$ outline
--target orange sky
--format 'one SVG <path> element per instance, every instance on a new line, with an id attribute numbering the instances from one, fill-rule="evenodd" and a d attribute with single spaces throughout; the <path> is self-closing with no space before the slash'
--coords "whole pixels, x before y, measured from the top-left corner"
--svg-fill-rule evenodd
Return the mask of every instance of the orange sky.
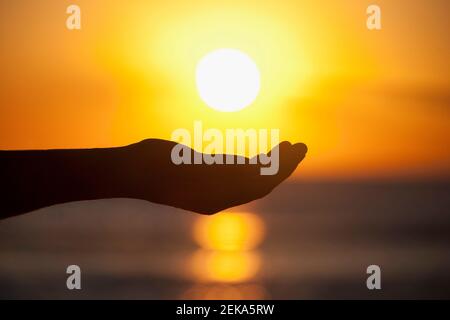
<path id="1" fill-rule="evenodd" d="M 119 1 L 107 0 L 85 1 L 18 0 L 0 3 L 0 37 L 2 69 L 0 93 L 0 149 L 102 147 L 126 144 L 150 137 L 169 138 L 172 131 L 178 128 L 192 128 L 194 120 L 202 120 L 205 127 L 232 128 L 280 128 L 281 138 L 295 142 L 303 140 L 309 147 L 309 154 L 297 176 L 321 178 L 448 176 L 450 172 L 450 150 L 448 146 L 450 111 L 449 43 L 447 37 L 450 22 L 447 16 L 450 5 L 447 1 L 356 1 L 271 1 Z M 237 113 L 220 113 L 209 108 L 199 99 L 195 86 L 195 65 L 204 54 L 221 47 L 236 48 L 248 53 L 261 70 L 261 92 L 254 104 Z M 66 8 L 71 3 L 79 4 L 82 11 L 82 31 L 70 31 L 65 28 Z M 382 31 L 369 31 L 366 27 L 366 7 L 375 2 L 382 8 Z"/>

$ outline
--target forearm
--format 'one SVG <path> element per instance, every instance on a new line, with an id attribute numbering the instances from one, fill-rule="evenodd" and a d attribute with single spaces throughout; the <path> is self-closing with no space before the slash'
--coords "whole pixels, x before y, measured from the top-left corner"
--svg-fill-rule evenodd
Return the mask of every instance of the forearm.
<path id="1" fill-rule="evenodd" d="M 109 149 L 46 150 L 38 151 L 0 151 L 0 178 L 2 201 L 0 205 L 0 219 L 24 213 L 55 204 L 75 201 L 128 196 L 123 190 L 124 186 L 120 182 L 120 168 L 123 157 L 123 148 L 113 148 Z"/>

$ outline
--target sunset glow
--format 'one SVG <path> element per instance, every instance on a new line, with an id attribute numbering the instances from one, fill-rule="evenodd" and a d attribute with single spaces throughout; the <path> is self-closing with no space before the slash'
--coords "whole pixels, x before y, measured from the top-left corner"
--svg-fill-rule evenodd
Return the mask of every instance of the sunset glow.
<path id="1" fill-rule="evenodd" d="M 447 94 L 450 86 L 448 74 L 448 44 L 442 31 L 447 29 L 444 5 L 429 5 L 423 1 L 377 1 L 385 13 L 382 31 L 368 31 L 365 24 L 367 3 L 363 1 L 344 3 L 337 1 L 268 1 L 184 2 L 136 1 L 124 7 L 119 1 L 80 2 L 83 12 L 82 30 L 69 32 L 64 25 L 66 4 L 47 1 L 19 1 L 1 4 L 1 23 L 7 31 L 1 35 L 2 50 L 0 56 L 4 63 L 0 92 L 1 111 L 0 124 L 0 149 L 78 148 L 101 147 L 129 144 L 149 137 L 168 139 L 174 129 L 191 127 L 194 121 L 201 120 L 205 126 L 224 130 L 228 128 L 279 128 L 282 140 L 307 143 L 309 154 L 297 176 L 314 179 L 330 178 L 433 177 L 450 174 L 450 150 L 442 147 L 450 133 Z M 219 48 L 235 48 L 249 56 L 258 68 L 261 80 L 258 96 L 251 104 L 237 112 L 221 112 L 207 107 L 199 94 L 196 81 L 196 67 L 203 57 Z M 409 32 L 416 27 L 421 32 Z"/>

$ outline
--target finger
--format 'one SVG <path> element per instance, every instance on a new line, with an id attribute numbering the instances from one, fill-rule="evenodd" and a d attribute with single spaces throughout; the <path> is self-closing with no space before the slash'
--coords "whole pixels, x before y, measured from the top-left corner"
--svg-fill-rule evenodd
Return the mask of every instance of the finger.
<path id="1" fill-rule="evenodd" d="M 307 152 L 307 148 L 305 144 L 301 143 L 297 143 L 288 147 L 290 148 L 281 149 L 280 156 L 280 167 L 278 177 L 280 182 L 290 176 L 294 172 L 298 165 L 304 158 Z"/>
<path id="2" fill-rule="evenodd" d="M 303 143 L 297 143 L 291 146 L 293 147 L 291 148 L 292 152 L 299 162 L 304 158 L 308 150 L 307 146 Z"/>
<path id="3" fill-rule="evenodd" d="M 298 143 L 293 145 L 287 142 L 282 142 L 268 154 L 275 156 L 278 151 L 278 159 L 273 159 L 270 161 L 278 161 L 278 172 L 273 175 L 262 175 L 254 178 L 253 183 L 254 185 L 258 185 L 257 192 L 260 196 L 264 196 L 270 192 L 279 184 L 287 178 L 294 172 L 298 165 L 305 156 L 307 151 L 306 145 L 302 143 Z"/>

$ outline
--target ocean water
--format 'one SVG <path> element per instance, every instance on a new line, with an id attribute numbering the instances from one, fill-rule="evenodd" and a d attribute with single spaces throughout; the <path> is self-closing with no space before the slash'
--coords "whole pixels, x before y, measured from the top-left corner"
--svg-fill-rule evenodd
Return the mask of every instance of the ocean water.
<path id="1" fill-rule="evenodd" d="M 312 182 L 294 183 L 284 183 L 265 198 L 240 207 L 230 209 L 229 212 L 250 212 L 259 217 L 264 226 L 264 237 L 255 248 L 229 254 L 199 255 L 200 247 L 194 236 L 195 225 L 201 217 L 197 214 L 137 200 L 119 199 L 70 203 L 40 210 L 18 217 L 0 221 L 0 299 L 177 299 L 181 298 L 306 299 L 341 299 L 346 298 L 383 299 L 450 298 L 450 183 L 376 182 Z M 81 266 L 81 290 L 68 290 L 66 286 L 66 267 L 73 264 Z M 366 286 L 368 265 L 378 265 L 381 269 L 381 290 L 368 290 Z"/>

